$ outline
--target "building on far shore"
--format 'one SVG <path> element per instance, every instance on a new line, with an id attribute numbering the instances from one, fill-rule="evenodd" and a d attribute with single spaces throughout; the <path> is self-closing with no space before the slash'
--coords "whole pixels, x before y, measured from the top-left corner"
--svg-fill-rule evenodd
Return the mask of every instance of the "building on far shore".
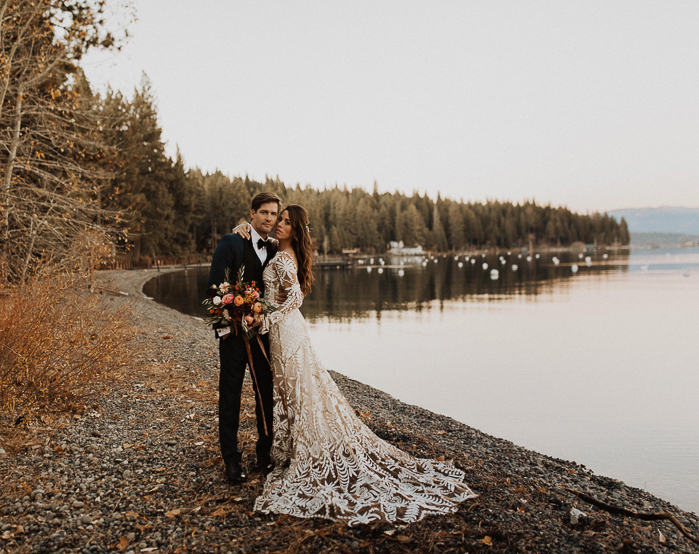
<path id="1" fill-rule="evenodd" d="M 399 256 L 419 256 L 424 254 L 423 247 L 419 245 L 412 247 L 405 247 L 403 241 L 390 241 L 389 246 L 389 254 Z"/>

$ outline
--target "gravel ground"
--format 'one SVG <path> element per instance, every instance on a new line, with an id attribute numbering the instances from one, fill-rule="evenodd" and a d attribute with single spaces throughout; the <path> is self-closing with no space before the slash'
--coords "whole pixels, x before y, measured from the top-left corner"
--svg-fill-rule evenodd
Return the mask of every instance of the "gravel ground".
<path id="1" fill-rule="evenodd" d="M 463 503 L 456 514 L 429 518 L 407 526 L 376 524 L 351 528 L 342 523 L 261 515 L 252 511 L 255 498 L 261 490 L 264 477 L 247 464 L 254 461 L 255 420 L 252 390 L 248 381 L 244 394 L 241 434 L 249 480 L 237 487 L 225 482 L 218 450 L 217 419 L 218 347 L 205 323 L 144 299 L 140 289 L 154 271 L 114 271 L 102 276 L 106 286 L 128 292 L 135 307 L 141 351 L 135 368 L 115 382 L 83 414 L 70 414 L 18 430 L 5 418 L 0 436 L 0 549 L 9 552 L 175 552 L 323 552 L 699 552 L 699 548 L 667 521 L 644 521 L 607 513 L 577 499 L 564 488 L 577 489 L 606 503 L 640 512 L 672 512 L 694 536 L 699 536 L 699 518 L 641 490 L 610 478 L 599 476 L 573 462 L 551 458 L 488 435 L 453 420 L 401 402 L 384 393 L 333 372 L 332 376 L 369 427 L 378 435 L 416 456 L 449 459 L 465 471 L 468 484 L 481 496 Z M 570 514 L 573 507 L 585 513 L 574 524 Z M 105 302 L 124 302 L 127 298 L 104 295 Z"/>

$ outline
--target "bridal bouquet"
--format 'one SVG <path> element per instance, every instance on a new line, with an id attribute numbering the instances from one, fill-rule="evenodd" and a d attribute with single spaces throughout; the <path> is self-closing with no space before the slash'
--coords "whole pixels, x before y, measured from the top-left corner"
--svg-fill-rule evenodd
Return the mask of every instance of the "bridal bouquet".
<path id="1" fill-rule="evenodd" d="M 256 322 L 261 322 L 266 314 L 277 309 L 260 296 L 259 289 L 255 287 L 254 280 L 247 284 L 243 283 L 244 266 L 240 266 L 235 284 L 229 283 L 229 271 L 226 270 L 224 283 L 211 285 L 209 292 L 209 297 L 202 302 L 210 315 L 207 321 L 209 325 L 218 326 L 217 333 L 222 337 L 229 333 L 231 326 L 237 336 L 239 327 L 244 334 L 245 338 L 250 339 L 256 334 L 258 328 L 249 328 Z"/>

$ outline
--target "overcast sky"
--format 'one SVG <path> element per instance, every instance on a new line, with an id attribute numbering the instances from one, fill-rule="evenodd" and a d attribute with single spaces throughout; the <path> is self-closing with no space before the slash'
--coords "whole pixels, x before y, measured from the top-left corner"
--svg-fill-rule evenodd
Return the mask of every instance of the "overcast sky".
<path id="1" fill-rule="evenodd" d="M 88 57 L 84 68 L 98 91 L 107 83 L 130 96 L 145 72 L 151 81 L 169 154 L 179 147 L 188 166 L 264 180 L 265 175 L 278 176 L 288 185 L 371 187 L 376 179 L 380 191 L 419 191 L 467 200 L 534 200 L 584 211 L 667 205 L 699 208 L 699 1 L 526 0 L 392 1 L 322 1 L 134 0 L 139 20 L 130 27 L 131 40 L 121 53 Z"/>

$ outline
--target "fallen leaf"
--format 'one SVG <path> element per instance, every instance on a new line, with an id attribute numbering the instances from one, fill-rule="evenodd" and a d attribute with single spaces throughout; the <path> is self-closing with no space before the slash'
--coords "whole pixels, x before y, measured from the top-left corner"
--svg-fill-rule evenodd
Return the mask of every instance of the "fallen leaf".
<path id="1" fill-rule="evenodd" d="M 121 536 L 119 542 L 116 546 L 117 550 L 123 551 L 127 548 L 129 544 L 129 540 L 124 536 Z"/>
<path id="2" fill-rule="evenodd" d="M 178 508 L 179 509 L 174 509 L 165 513 L 165 516 L 171 518 L 173 518 L 181 514 L 183 510 Z"/>
<path id="3" fill-rule="evenodd" d="M 659 532 L 659 542 L 664 543 L 666 542 L 666 537 L 664 535 L 661 531 L 657 531 Z"/>
<path id="4" fill-rule="evenodd" d="M 443 430 L 441 430 L 436 433 L 438 435 L 445 435 L 447 432 Z"/>
<path id="5" fill-rule="evenodd" d="M 492 540 L 490 536 L 485 536 L 482 540 L 483 543 L 488 546 L 492 546 Z"/>
<path id="6" fill-rule="evenodd" d="M 396 539 L 401 542 L 404 543 L 410 542 L 411 539 L 408 537 L 403 535 L 399 535 L 395 537 L 397 538 Z"/>
<path id="7" fill-rule="evenodd" d="M 197 442 L 193 444 L 196 446 L 200 446 L 204 444 L 204 442 L 202 441 L 201 442 Z"/>
<path id="8" fill-rule="evenodd" d="M 438 461 L 445 461 L 445 457 L 443 455 L 438 457 L 435 459 Z"/>
<path id="9" fill-rule="evenodd" d="M 144 525 L 137 524 L 136 527 L 141 533 L 142 533 L 152 528 L 152 525 L 148 524 Z"/>
<path id="10" fill-rule="evenodd" d="M 385 531 L 384 534 L 388 535 L 389 536 L 393 536 L 391 535 L 395 534 L 395 530 L 392 529 L 392 530 Z"/>
<path id="11" fill-rule="evenodd" d="M 165 335 L 161 338 L 166 340 L 168 339 L 170 339 L 173 337 L 170 335 Z"/>
<path id="12" fill-rule="evenodd" d="M 221 517 L 225 516 L 227 512 L 223 508 L 219 508 L 211 514 L 212 516 Z"/>

